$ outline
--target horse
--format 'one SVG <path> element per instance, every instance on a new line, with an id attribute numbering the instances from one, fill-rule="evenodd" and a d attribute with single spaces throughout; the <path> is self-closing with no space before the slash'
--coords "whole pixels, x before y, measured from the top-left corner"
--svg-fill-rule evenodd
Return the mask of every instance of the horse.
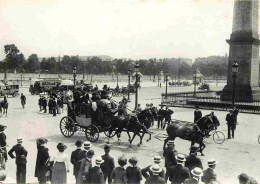
<path id="1" fill-rule="evenodd" d="M 138 137 L 139 135 L 140 141 L 139 145 L 138 143 L 138 147 L 142 144 L 142 140 L 144 136 L 146 133 L 149 134 L 149 138 L 147 141 L 151 140 L 151 134 L 148 130 L 151 126 L 151 124 L 154 118 L 152 111 L 148 110 L 142 110 L 140 113 L 135 116 L 134 115 L 118 116 L 113 116 L 113 120 L 111 121 L 111 125 L 109 129 L 109 135 L 111 135 L 113 131 L 116 131 L 116 133 L 118 140 L 119 145 L 120 143 L 120 139 L 122 131 L 125 129 L 128 135 L 129 139 L 129 143 L 130 143 L 129 147 L 132 147 L 132 143 L 137 134 Z M 130 133 L 131 131 L 133 134 L 133 136 L 131 138 Z"/>
<path id="2" fill-rule="evenodd" d="M 200 144 L 199 145 L 199 149 L 202 156 L 204 156 L 203 151 L 206 146 L 203 142 L 204 139 L 210 131 L 214 130 L 218 129 L 217 128 L 220 124 L 217 117 L 214 115 L 206 115 L 198 120 L 196 123 L 198 125 L 193 124 L 189 126 L 183 126 L 176 124 L 178 121 L 172 123 L 168 125 L 166 129 L 168 136 L 164 141 L 164 145 L 163 149 L 165 149 L 166 144 L 169 140 L 173 140 L 174 141 L 176 137 L 178 137 L 182 139 L 191 141 L 191 145 L 193 145 L 196 143 Z"/>

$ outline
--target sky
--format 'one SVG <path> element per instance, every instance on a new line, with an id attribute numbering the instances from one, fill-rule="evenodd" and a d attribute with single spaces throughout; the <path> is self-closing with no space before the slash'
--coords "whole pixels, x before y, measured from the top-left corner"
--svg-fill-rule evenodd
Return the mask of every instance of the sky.
<path id="1" fill-rule="evenodd" d="M 70 55 L 91 56 L 96 55 L 108 55 L 114 58 L 149 59 L 150 58 L 181 57 L 190 58 L 205 57 L 213 55 L 224 55 L 229 52 L 229 47 L 226 41 L 230 36 L 232 29 L 233 8 L 234 0 L 0 0 L 0 60 L 5 59 L 4 45 L 9 44 L 15 44 L 27 59 L 29 55 L 35 53 L 40 57 L 44 57 Z"/>

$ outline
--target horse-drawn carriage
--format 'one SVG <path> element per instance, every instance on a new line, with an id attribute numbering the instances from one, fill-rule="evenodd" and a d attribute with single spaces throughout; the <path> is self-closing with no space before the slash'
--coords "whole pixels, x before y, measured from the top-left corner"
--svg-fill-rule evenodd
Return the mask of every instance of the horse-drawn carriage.
<path id="1" fill-rule="evenodd" d="M 120 136 L 123 131 L 127 132 L 129 138 L 130 146 L 136 135 L 140 137 L 140 144 L 137 145 L 142 144 L 142 140 L 145 133 L 150 134 L 151 139 L 151 134 L 148 130 L 151 125 L 152 121 L 157 118 L 156 113 L 154 112 L 148 112 L 145 110 L 141 111 L 138 115 L 134 114 L 124 115 L 114 115 L 121 109 L 117 109 L 113 102 L 106 99 L 101 99 L 100 101 L 94 102 L 87 104 L 82 103 L 80 104 L 75 104 L 74 101 L 68 101 L 68 115 L 62 118 L 60 122 L 60 130 L 63 136 L 68 137 L 73 136 L 75 132 L 84 133 L 86 137 L 89 141 L 94 142 L 99 139 L 99 134 L 103 132 L 108 138 L 112 138 L 113 136 L 117 135 L 119 142 L 120 140 Z M 129 133 L 131 131 L 134 135 L 131 137 Z"/>

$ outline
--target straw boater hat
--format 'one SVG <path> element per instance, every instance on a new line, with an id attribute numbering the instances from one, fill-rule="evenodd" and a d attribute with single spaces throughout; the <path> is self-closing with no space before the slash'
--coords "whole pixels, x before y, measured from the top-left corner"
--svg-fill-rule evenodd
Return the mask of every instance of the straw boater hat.
<path id="1" fill-rule="evenodd" d="M 201 168 L 197 167 L 195 167 L 191 172 L 193 176 L 201 177 L 203 174 L 203 172 Z"/>
<path id="2" fill-rule="evenodd" d="M 89 141 L 85 141 L 83 144 L 84 149 L 88 150 L 89 149 L 93 146 L 92 145 Z"/>
<path id="3" fill-rule="evenodd" d="M 161 157 L 159 156 L 154 156 L 153 159 L 155 163 L 160 163 L 161 161 Z"/>
<path id="4" fill-rule="evenodd" d="M 175 145 L 174 141 L 173 140 L 169 140 L 167 143 L 167 145 Z"/>
<path id="5" fill-rule="evenodd" d="M 158 164 L 156 164 L 152 166 L 151 165 L 150 170 L 154 173 L 159 173 L 163 170 L 162 169 Z"/>
<path id="6" fill-rule="evenodd" d="M 22 138 L 18 137 L 17 139 L 17 143 L 20 144 L 23 142 Z"/>
<path id="7" fill-rule="evenodd" d="M 185 162 L 186 160 L 184 156 L 185 155 L 179 154 L 176 156 L 176 160 L 181 162 Z"/>
<path id="8" fill-rule="evenodd" d="M 96 158 L 95 161 L 96 164 L 100 164 L 104 162 L 104 161 L 100 156 Z"/>
<path id="9" fill-rule="evenodd" d="M 216 160 L 214 159 L 210 159 L 209 161 L 208 159 L 208 164 L 209 166 L 216 165 Z"/>

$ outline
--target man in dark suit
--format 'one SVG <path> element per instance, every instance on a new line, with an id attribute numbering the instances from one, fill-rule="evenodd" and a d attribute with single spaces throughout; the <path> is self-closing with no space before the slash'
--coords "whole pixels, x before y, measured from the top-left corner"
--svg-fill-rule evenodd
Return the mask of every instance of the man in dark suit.
<path id="1" fill-rule="evenodd" d="M 199 109 L 199 106 L 196 106 L 196 110 L 194 112 L 194 122 L 196 122 L 202 117 L 202 113 Z"/>
<path id="2" fill-rule="evenodd" d="M 191 146 L 190 151 L 190 155 L 186 157 L 185 167 L 189 168 L 190 173 L 192 169 L 193 170 L 196 167 L 198 167 L 202 169 L 203 169 L 202 163 L 200 159 L 196 156 L 197 154 L 198 147 L 194 146 Z"/>
<path id="3" fill-rule="evenodd" d="M 100 166 L 102 171 L 104 175 L 104 181 L 108 180 L 108 184 L 111 184 L 112 183 L 111 174 L 113 170 L 115 167 L 114 158 L 112 158 L 109 154 L 110 150 L 110 146 L 109 145 L 105 145 L 104 148 L 105 153 L 106 154 L 102 155 L 102 158 L 104 162 L 100 164 L 102 165 Z"/>
<path id="4" fill-rule="evenodd" d="M 214 171 L 214 170 L 216 166 L 216 162 L 213 158 L 212 160 L 208 160 L 208 165 L 209 167 L 205 170 L 203 171 L 203 175 L 201 179 L 201 181 L 205 183 L 205 184 L 209 184 L 212 180 L 216 180 L 216 175 Z"/>
<path id="5" fill-rule="evenodd" d="M 102 158 L 101 157 L 97 157 L 95 161 L 96 165 L 93 167 L 89 169 L 89 177 L 88 179 L 90 184 L 105 184 L 104 176 L 102 171 L 100 167 L 100 164 L 104 162 Z"/>
<path id="6" fill-rule="evenodd" d="M 200 179 L 203 174 L 202 169 L 201 169 L 197 167 L 196 167 L 191 171 L 192 177 L 191 179 L 187 179 L 182 183 L 185 184 L 199 184 Z"/>
<path id="7" fill-rule="evenodd" d="M 237 118 L 239 110 L 238 110 L 236 106 L 234 106 L 233 111 L 233 113 L 235 118 L 235 122 L 237 125 Z"/>
<path id="8" fill-rule="evenodd" d="M 147 178 L 145 182 L 145 184 L 166 184 L 166 181 L 157 174 L 159 173 L 163 170 L 162 169 L 159 165 L 156 164 L 156 165 L 151 166 L 151 170 L 153 173 L 153 175 Z"/>
<path id="9" fill-rule="evenodd" d="M 165 181 L 167 182 L 169 175 L 171 165 L 172 166 L 176 165 L 177 163 L 175 156 L 175 154 L 174 150 L 175 146 L 174 141 L 170 140 L 167 143 L 167 148 L 165 148 L 164 152 L 165 162 L 166 172 Z"/>
<path id="10" fill-rule="evenodd" d="M 184 155 L 180 154 L 178 154 L 176 158 L 177 160 L 177 164 L 174 166 L 170 167 L 169 178 L 169 179 L 172 183 L 173 184 L 179 184 L 183 183 L 185 179 L 189 179 L 190 177 L 189 169 L 183 166 L 184 163 L 186 159 L 185 159 Z"/>
<path id="11" fill-rule="evenodd" d="M 148 178 L 148 177 L 153 175 L 153 171 L 152 173 L 151 168 L 152 165 L 150 165 L 146 167 L 141 170 L 141 172 L 144 178 Z M 162 169 L 162 171 L 157 174 L 162 178 L 165 178 L 165 172 L 163 168 L 159 165 L 161 162 L 161 157 L 159 156 L 154 156 L 153 161 L 154 159 L 154 164 L 158 164 Z"/>
<path id="12" fill-rule="evenodd" d="M 165 123 L 166 123 L 166 122 L 170 124 L 171 122 L 171 116 L 174 112 L 170 109 L 169 110 L 168 106 L 166 106 L 166 110 L 164 111 Z M 166 124 L 165 125 L 164 123 L 163 130 L 166 126 Z"/>
<path id="13" fill-rule="evenodd" d="M 161 106 L 157 114 L 158 118 L 158 129 L 161 128 L 163 128 L 163 124 L 164 114 L 164 109 L 163 108 L 165 107 Z"/>
<path id="14" fill-rule="evenodd" d="M 83 144 L 81 140 L 77 140 L 75 144 L 77 147 L 77 149 L 76 150 L 72 152 L 70 162 L 71 160 L 72 165 L 74 166 L 73 173 L 73 174 L 77 180 L 78 173 L 79 171 L 76 165 L 79 160 L 78 157 L 78 153 L 83 150 L 81 149 L 82 145 Z"/>
<path id="15" fill-rule="evenodd" d="M 25 184 L 26 182 L 26 173 L 27 153 L 28 153 L 26 149 L 21 145 L 22 143 L 22 139 L 20 138 L 17 139 L 17 144 L 14 146 L 12 148 L 8 153 L 8 154 L 12 159 L 16 158 L 16 163 L 17 167 L 16 178 L 17 184 Z M 16 155 L 14 157 L 13 153 L 14 151 Z"/>
<path id="16" fill-rule="evenodd" d="M 235 116 L 234 115 L 233 110 L 230 110 L 228 114 L 227 113 L 226 118 L 228 129 L 228 138 L 226 139 L 231 139 L 231 132 L 232 134 L 232 138 L 234 138 L 234 132 L 236 128 Z"/>

